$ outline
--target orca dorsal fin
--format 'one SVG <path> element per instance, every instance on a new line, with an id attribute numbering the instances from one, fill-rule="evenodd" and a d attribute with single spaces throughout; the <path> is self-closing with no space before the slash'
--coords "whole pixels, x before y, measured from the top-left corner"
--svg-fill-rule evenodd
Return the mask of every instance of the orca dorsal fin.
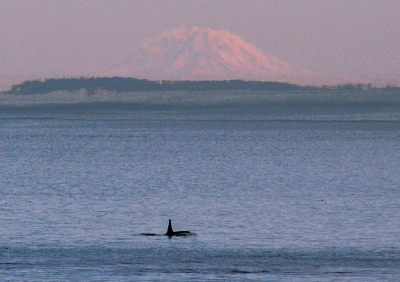
<path id="1" fill-rule="evenodd" d="M 169 222 L 167 231 L 166 235 L 171 236 L 175 233 L 174 232 L 172 228 L 171 218 L 170 220 L 169 218 Z"/>

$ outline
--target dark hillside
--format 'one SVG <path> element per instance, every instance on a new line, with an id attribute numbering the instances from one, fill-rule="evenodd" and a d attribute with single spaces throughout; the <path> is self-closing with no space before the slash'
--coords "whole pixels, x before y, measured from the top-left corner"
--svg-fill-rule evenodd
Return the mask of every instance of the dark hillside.
<path id="1" fill-rule="evenodd" d="M 348 84 L 333 86 L 324 86 L 320 87 L 314 86 L 302 86 L 295 84 L 276 82 L 248 81 L 240 80 L 204 81 L 171 81 L 167 80 L 157 81 L 152 81 L 143 79 L 120 77 L 91 77 L 89 78 L 81 77 L 79 78 L 63 78 L 27 81 L 20 84 L 12 86 L 11 90 L 5 92 L 6 94 L 23 95 L 49 93 L 55 91 L 65 91 L 69 92 L 84 89 L 90 94 L 94 94 L 99 90 L 114 91 L 119 93 L 126 92 L 166 91 L 177 91 L 181 90 L 190 91 L 221 90 L 219 91 L 230 90 L 273 91 L 334 91 L 362 91 L 375 89 L 369 84 Z M 379 89 L 396 90 L 400 89 L 399 87 L 394 87 L 389 86 Z"/>

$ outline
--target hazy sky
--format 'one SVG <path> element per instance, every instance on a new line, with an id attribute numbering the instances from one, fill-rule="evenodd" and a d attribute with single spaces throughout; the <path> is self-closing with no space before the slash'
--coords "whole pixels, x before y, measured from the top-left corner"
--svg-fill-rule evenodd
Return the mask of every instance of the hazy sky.
<path id="1" fill-rule="evenodd" d="M 184 25 L 229 30 L 245 40 L 291 64 L 330 75 L 371 76 L 400 76 L 400 0 L 394 0 L 195 0 L 27 0 L 0 0 L 0 74 L 24 74 L 45 76 L 68 75 L 84 75 L 100 71 L 118 61 L 148 38 L 152 38 L 169 29 Z"/>

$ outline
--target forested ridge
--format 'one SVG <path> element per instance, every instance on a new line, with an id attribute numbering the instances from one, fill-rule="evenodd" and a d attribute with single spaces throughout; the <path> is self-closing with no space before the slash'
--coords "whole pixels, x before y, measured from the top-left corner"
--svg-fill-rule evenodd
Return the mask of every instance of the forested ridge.
<path id="1" fill-rule="evenodd" d="M 375 88 L 368 84 L 344 84 L 333 86 L 303 86 L 295 84 L 280 82 L 246 81 L 242 80 L 190 81 L 180 81 L 162 80 L 158 81 L 152 80 L 121 77 L 81 77 L 77 78 L 53 78 L 41 80 L 36 80 L 26 81 L 20 84 L 13 85 L 11 89 L 4 93 L 11 94 L 24 95 L 46 93 L 57 91 L 69 91 L 67 92 L 77 91 L 82 89 L 86 90 L 88 94 L 95 94 L 98 90 L 113 91 L 120 93 L 125 92 L 167 91 L 173 91 L 186 90 L 184 91 L 231 90 L 276 91 L 297 91 L 304 90 L 311 91 L 315 90 L 322 91 L 362 91 L 376 89 L 399 90 L 399 87 L 389 86 L 382 88 Z"/>

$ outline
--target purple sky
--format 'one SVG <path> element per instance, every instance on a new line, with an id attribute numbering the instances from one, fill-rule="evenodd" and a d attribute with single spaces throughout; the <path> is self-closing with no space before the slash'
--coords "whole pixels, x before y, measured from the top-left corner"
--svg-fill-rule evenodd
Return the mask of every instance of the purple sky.
<path id="1" fill-rule="evenodd" d="M 360 77 L 400 77 L 400 0 L 223 0 L 219 1 L 203 0 L 190 1 L 184 0 L 112 0 L 0 0 L 0 74 L 16 74 L 45 76 L 50 77 L 64 75 L 89 75 L 108 67 L 122 58 L 148 38 L 152 38 L 165 31 L 182 25 L 204 27 L 215 29 L 227 29 L 263 50 L 270 53 L 291 64 L 330 75 L 346 75 Z"/>

